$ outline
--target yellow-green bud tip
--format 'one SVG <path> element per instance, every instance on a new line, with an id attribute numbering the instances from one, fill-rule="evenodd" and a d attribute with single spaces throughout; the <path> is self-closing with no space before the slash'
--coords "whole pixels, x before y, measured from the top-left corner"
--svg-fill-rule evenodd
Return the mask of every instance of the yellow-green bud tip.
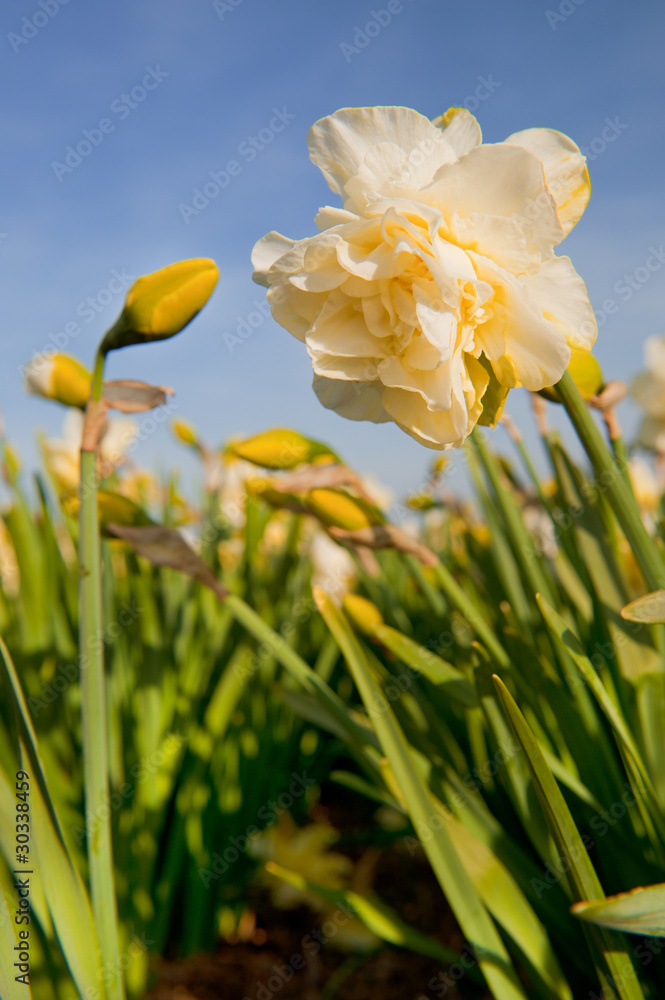
<path id="1" fill-rule="evenodd" d="M 342 601 L 343 609 L 356 629 L 362 633 L 371 635 L 375 628 L 383 624 L 383 618 L 377 607 L 370 601 L 356 594 L 349 593 L 344 596 Z"/>

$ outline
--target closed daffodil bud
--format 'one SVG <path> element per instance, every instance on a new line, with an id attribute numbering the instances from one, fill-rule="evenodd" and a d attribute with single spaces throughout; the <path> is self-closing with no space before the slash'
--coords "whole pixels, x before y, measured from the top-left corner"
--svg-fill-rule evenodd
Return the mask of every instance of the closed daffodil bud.
<path id="1" fill-rule="evenodd" d="M 198 434 L 195 427 L 185 420 L 176 418 L 171 422 L 171 429 L 177 439 L 182 443 L 196 449 L 200 449 Z"/>
<path id="2" fill-rule="evenodd" d="M 175 263 L 138 279 L 129 289 L 123 311 L 114 325 L 106 334 L 99 348 L 101 354 L 130 345 L 165 339 L 177 334 L 194 318 L 207 302 L 215 287 L 219 274 L 216 264 L 211 259 L 197 258 Z"/>
<path id="3" fill-rule="evenodd" d="M 416 494 L 407 499 L 407 506 L 413 510 L 420 511 L 426 511 L 436 507 L 440 507 L 441 503 L 437 502 L 431 495 L 424 493 Z"/>
<path id="4" fill-rule="evenodd" d="M 602 372 L 599 363 L 590 351 L 573 347 L 571 351 L 571 359 L 567 369 L 583 399 L 587 401 L 601 390 L 604 383 Z M 540 389 L 540 394 L 552 402 L 561 402 L 556 390 L 556 386 Z"/>
<path id="5" fill-rule="evenodd" d="M 231 444 L 228 450 L 236 456 L 261 467 L 277 470 L 290 470 L 303 463 L 317 463 L 327 461 L 333 462 L 338 460 L 336 455 L 324 444 L 310 439 L 296 431 L 286 428 L 274 428 L 243 441 Z"/>
<path id="6" fill-rule="evenodd" d="M 362 498 L 356 497 L 340 489 L 326 488 L 316 488 L 309 491 L 303 498 L 303 502 L 309 511 L 317 517 L 325 526 L 340 528 L 347 531 L 354 531 L 384 523 L 385 519 L 379 510 Z"/>
<path id="7" fill-rule="evenodd" d="M 342 603 L 343 609 L 354 627 L 363 634 L 371 635 L 376 627 L 384 623 L 383 617 L 377 607 L 370 601 L 357 594 L 347 593 L 343 598 Z"/>
<path id="8" fill-rule="evenodd" d="M 108 525 L 113 523 L 131 527 L 152 525 L 154 523 L 137 503 L 124 495 L 111 491 L 99 490 L 97 495 L 99 524 L 101 533 L 104 537 L 116 537 L 108 531 Z M 80 500 L 77 493 L 71 493 L 63 498 L 61 502 L 63 511 L 70 516 L 77 517 L 80 509 Z"/>
<path id="9" fill-rule="evenodd" d="M 75 358 L 65 353 L 56 353 L 51 355 L 37 354 L 24 368 L 25 387 L 27 391 L 58 402 L 64 405 L 85 409 L 90 395 L 92 377 L 89 371 Z"/>

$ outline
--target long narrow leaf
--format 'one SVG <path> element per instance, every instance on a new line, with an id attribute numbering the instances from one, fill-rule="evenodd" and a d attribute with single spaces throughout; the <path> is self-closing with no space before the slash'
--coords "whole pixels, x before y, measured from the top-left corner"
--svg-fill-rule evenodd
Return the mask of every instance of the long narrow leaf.
<path id="1" fill-rule="evenodd" d="M 428 791 L 411 758 L 408 745 L 391 708 L 374 678 L 361 648 L 347 620 L 324 592 L 316 588 L 314 592 L 316 603 L 341 649 L 402 791 L 409 814 L 415 829 L 423 834 L 423 845 L 439 882 L 467 940 L 477 956 L 484 975 L 497 1000 L 526 1000 L 507 952 L 493 922 L 473 886 L 443 825 L 433 829 L 434 812 Z"/>

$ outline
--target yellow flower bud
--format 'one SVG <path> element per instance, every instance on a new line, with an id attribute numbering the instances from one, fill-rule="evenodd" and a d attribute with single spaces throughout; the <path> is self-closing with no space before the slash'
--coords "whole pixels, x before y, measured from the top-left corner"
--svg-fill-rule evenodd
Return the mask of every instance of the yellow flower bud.
<path id="1" fill-rule="evenodd" d="M 197 431 L 193 425 L 183 419 L 177 418 L 171 422 L 171 429 L 176 437 L 184 444 L 196 448 L 200 447 Z"/>
<path id="2" fill-rule="evenodd" d="M 382 616 L 377 607 L 370 601 L 356 594 L 348 593 L 343 597 L 342 605 L 346 614 L 356 629 L 362 633 L 371 635 L 376 627 L 382 625 L 384 621 Z"/>
<path id="3" fill-rule="evenodd" d="M 130 345 L 168 338 L 178 333 L 194 318 L 207 302 L 215 287 L 219 274 L 216 264 L 210 259 L 198 258 L 179 262 L 140 278 L 129 289 L 123 311 L 114 325 L 106 334 L 100 346 L 100 353 L 105 354 L 111 350 Z"/>
<path id="4" fill-rule="evenodd" d="M 583 349 L 572 347 L 571 352 L 571 359 L 567 369 L 583 399 L 587 401 L 601 390 L 604 383 L 603 375 L 598 362 L 591 352 Z M 540 394 L 552 402 L 561 402 L 556 390 L 556 386 L 540 389 Z"/>
<path id="5" fill-rule="evenodd" d="M 378 509 L 363 499 L 354 496 L 340 489 L 324 488 L 316 488 L 308 492 L 303 499 L 304 503 L 308 510 L 326 525 L 352 531 L 384 523 L 385 519 Z"/>
<path id="6" fill-rule="evenodd" d="M 274 428 L 242 441 L 229 445 L 229 451 L 236 456 L 263 468 L 289 470 L 303 463 L 336 461 L 337 457 L 326 445 L 307 438 L 298 432 L 287 428 Z"/>
<path id="7" fill-rule="evenodd" d="M 407 506 L 412 509 L 418 511 L 426 511 L 436 507 L 441 506 L 441 504 L 436 502 L 429 494 L 415 494 L 407 499 Z"/>
<path id="8" fill-rule="evenodd" d="M 24 369 L 25 388 L 28 392 L 48 398 L 68 406 L 85 409 L 90 393 L 92 377 L 89 371 L 75 358 L 64 353 L 56 353 L 51 355 L 41 354 L 34 356 Z"/>
<path id="9" fill-rule="evenodd" d="M 114 537 L 107 529 L 108 524 L 113 523 L 130 526 L 150 525 L 154 523 L 138 505 L 126 496 L 110 491 L 98 490 L 98 515 L 101 534 L 105 537 Z M 61 501 L 63 511 L 71 517 L 77 517 L 80 509 L 80 499 L 77 493 L 73 492 L 64 496 Z"/>

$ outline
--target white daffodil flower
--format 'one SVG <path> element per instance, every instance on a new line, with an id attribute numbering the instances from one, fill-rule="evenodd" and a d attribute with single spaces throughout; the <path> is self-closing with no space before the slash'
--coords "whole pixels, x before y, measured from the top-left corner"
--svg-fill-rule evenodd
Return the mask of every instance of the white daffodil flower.
<path id="1" fill-rule="evenodd" d="M 460 446 L 476 423 L 494 424 L 510 388 L 522 386 L 534 391 L 556 383 L 568 367 L 572 346 L 590 349 L 598 330 L 585 285 L 569 259 L 552 253 L 582 215 L 589 197 L 590 186 L 584 158 L 572 140 L 554 130 L 535 128 L 516 133 L 500 144 L 483 144 L 479 124 L 466 109 L 452 109 L 434 123 L 414 110 L 400 107 L 346 108 L 314 124 L 309 133 L 310 156 L 343 202 L 343 208 L 324 207 L 316 218 L 320 234 L 298 241 L 270 232 L 253 249 L 254 279 L 268 287 L 268 301 L 275 319 L 306 345 L 313 363 L 315 391 L 324 405 L 353 420 L 393 421 L 424 445 L 438 449 Z"/>

